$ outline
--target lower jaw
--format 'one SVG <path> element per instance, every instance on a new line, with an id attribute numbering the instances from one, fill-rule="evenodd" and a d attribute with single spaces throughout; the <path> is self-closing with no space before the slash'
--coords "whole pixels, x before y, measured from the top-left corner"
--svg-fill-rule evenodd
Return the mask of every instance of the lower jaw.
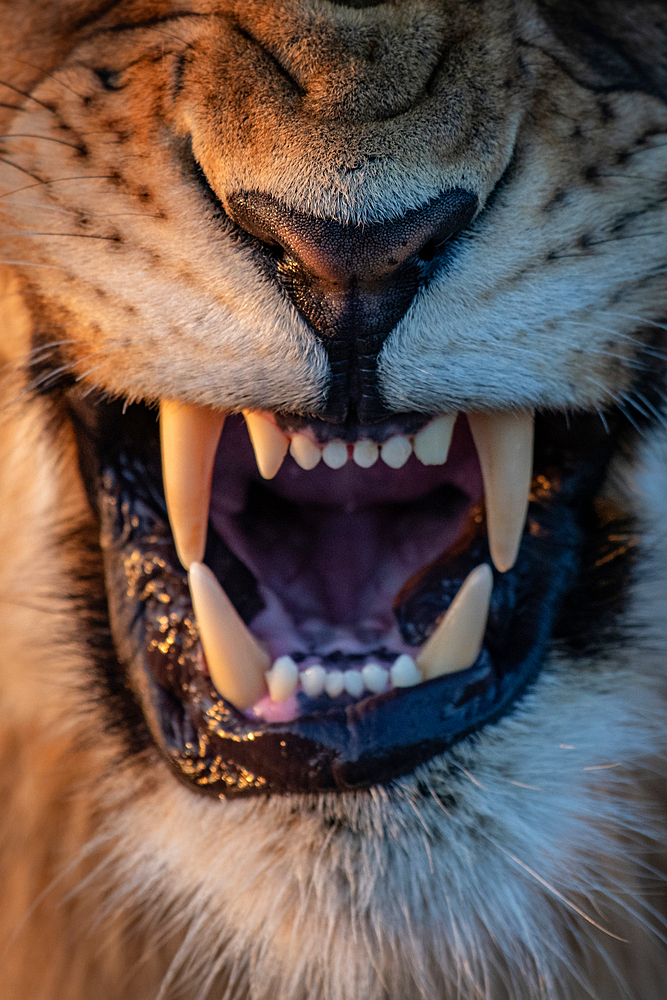
<path id="1" fill-rule="evenodd" d="M 154 739 L 179 777 L 200 792 L 220 796 L 359 789 L 391 781 L 507 713 L 539 673 L 555 631 L 568 638 L 566 602 L 583 570 L 587 573 L 619 533 L 616 523 L 603 524 L 593 505 L 614 443 L 607 435 L 603 452 L 582 446 L 580 429 L 568 430 L 558 417 L 542 418 L 537 424 L 536 479 L 518 562 L 508 573 L 495 574 L 487 632 L 481 653 L 471 668 L 408 688 L 356 699 L 342 697 L 334 702 L 300 699 L 300 714 L 289 721 L 273 722 L 249 718 L 219 696 L 207 673 L 196 628 L 186 576 L 177 558 L 155 474 L 144 475 L 156 455 L 155 428 L 146 423 L 139 452 L 136 437 L 107 433 L 122 418 L 136 429 L 136 414 L 123 418 L 112 407 L 94 432 L 95 448 L 82 447 L 84 477 L 99 513 L 111 626 L 121 667 L 138 697 Z M 472 567 L 489 559 L 484 521 L 474 510 L 464 543 L 444 555 L 426 576 L 418 593 L 408 594 L 395 611 L 403 635 L 416 646 Z M 603 565 L 613 568 L 614 600 L 627 577 L 628 549 L 620 544 Z M 224 543 L 210 528 L 207 557 Z M 243 591 L 229 594 L 243 617 Z"/>

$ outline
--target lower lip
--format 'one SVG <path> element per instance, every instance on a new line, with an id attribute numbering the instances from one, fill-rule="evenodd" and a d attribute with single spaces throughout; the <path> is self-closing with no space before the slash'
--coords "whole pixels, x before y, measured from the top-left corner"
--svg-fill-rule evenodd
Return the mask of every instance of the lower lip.
<path id="1" fill-rule="evenodd" d="M 138 407 L 99 403 L 97 409 L 86 399 L 78 404 L 86 409 L 78 423 L 81 463 L 87 489 L 99 512 L 107 599 L 114 649 L 115 690 L 133 691 L 157 746 L 178 776 L 194 791 L 217 797 L 361 789 L 399 777 L 509 711 L 539 672 L 551 638 L 553 622 L 564 595 L 580 576 L 581 558 L 585 558 L 586 591 L 568 598 L 567 613 L 559 617 L 559 633 L 578 643 L 583 620 L 587 636 L 610 624 L 595 603 L 603 587 L 606 608 L 623 606 L 622 589 L 631 577 L 632 548 L 612 541 L 622 527 L 614 522 L 596 527 L 593 501 L 618 438 L 595 439 L 584 420 L 582 427 L 555 417 L 545 417 L 536 440 L 536 468 L 557 466 L 567 478 L 543 500 L 538 487 L 516 569 L 496 579 L 485 646 L 478 662 L 468 670 L 398 692 L 390 692 L 286 722 L 256 724 L 220 699 L 203 669 L 185 574 L 179 564 L 155 482 L 159 480 L 157 428 L 150 412 Z M 461 546 L 461 560 L 488 561 L 483 518 L 469 550 Z M 408 607 L 415 643 L 433 615 L 420 624 Z M 433 581 L 434 601 L 442 600 L 438 566 Z M 175 642 L 165 644 L 165 619 Z M 138 718 L 134 701 L 127 710 Z M 460 577 L 473 567 L 462 565 Z M 609 557 L 615 547 L 624 554 Z"/>
<path id="2" fill-rule="evenodd" d="M 554 611 L 571 574 L 572 550 L 547 526 L 549 574 L 540 573 L 516 606 L 511 606 L 522 578 L 507 573 L 496 582 L 491 611 L 506 639 L 513 622 L 522 623 L 508 650 L 483 651 L 477 663 L 468 670 L 407 689 L 387 693 L 286 722 L 261 723 L 247 719 L 220 698 L 201 667 L 200 650 L 192 620 L 187 581 L 177 559 L 169 529 L 117 479 L 115 485 L 108 474 L 102 504 L 104 551 L 111 620 L 120 653 L 129 668 L 133 688 L 141 693 L 142 706 L 156 740 L 162 745 L 177 774 L 203 793 L 219 796 L 357 789 L 393 779 L 448 748 L 469 733 L 505 713 L 538 672 L 548 642 Z M 160 652 L 166 606 L 178 617 L 174 632 L 180 636 L 181 660 Z M 184 714 L 198 735 L 196 746 L 178 736 L 167 717 L 172 708 Z M 545 556 L 544 543 L 526 539 L 528 563 L 539 567 Z M 573 522 L 561 513 L 557 520 L 567 537 Z M 147 576 L 137 579 L 137 566 L 142 566 Z"/>

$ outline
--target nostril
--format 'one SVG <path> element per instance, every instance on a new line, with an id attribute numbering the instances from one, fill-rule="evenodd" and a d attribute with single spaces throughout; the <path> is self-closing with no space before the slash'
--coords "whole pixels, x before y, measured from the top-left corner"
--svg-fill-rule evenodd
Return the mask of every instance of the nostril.
<path id="1" fill-rule="evenodd" d="M 429 240 L 418 252 L 418 258 L 424 263 L 432 263 L 436 258 L 441 250 L 448 241 L 449 237 L 437 239 L 435 238 Z"/>
<path id="2" fill-rule="evenodd" d="M 286 251 L 284 246 L 278 242 L 273 240 L 263 240 L 257 237 L 257 240 L 262 250 L 268 257 L 277 262 L 280 262 L 284 260 L 286 256 Z"/>
<path id="3" fill-rule="evenodd" d="M 287 207 L 258 191 L 231 196 L 226 207 L 230 216 L 237 225 L 255 239 L 270 261 L 283 261 L 292 271 L 296 268 L 324 292 L 352 287 L 378 294 L 402 283 L 409 271 L 418 277 L 424 273 L 417 270 L 420 264 L 431 264 L 438 259 L 450 238 L 470 222 L 477 208 L 477 198 L 470 191 L 455 189 L 397 218 L 362 226 L 333 219 L 316 218 Z"/>

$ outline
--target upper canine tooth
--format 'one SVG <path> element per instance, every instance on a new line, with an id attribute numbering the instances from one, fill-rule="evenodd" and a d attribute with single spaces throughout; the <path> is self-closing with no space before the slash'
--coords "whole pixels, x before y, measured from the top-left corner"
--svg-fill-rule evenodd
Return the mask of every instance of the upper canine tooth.
<path id="1" fill-rule="evenodd" d="M 245 410 L 243 412 L 252 445 L 254 450 L 258 469 L 262 477 L 266 479 L 272 479 L 278 472 L 283 462 L 289 446 L 289 440 L 272 421 L 253 411 Z"/>
<path id="2" fill-rule="evenodd" d="M 189 572 L 189 585 L 202 643 L 212 681 L 221 696 L 230 702 L 239 710 L 250 708 L 266 694 L 267 688 L 265 674 L 269 666 L 269 658 L 242 620 L 213 573 L 202 562 L 192 562 Z"/>
<path id="3" fill-rule="evenodd" d="M 528 507 L 533 461 L 534 417 L 532 412 L 505 412 L 492 414 L 474 413 L 468 414 L 468 420 L 479 458 L 484 485 L 489 547 L 494 564 L 501 573 L 511 569 L 516 560 L 523 532 Z"/>
<path id="4" fill-rule="evenodd" d="M 317 465 L 322 457 L 322 449 L 316 444 L 305 434 L 296 434 L 291 438 L 290 449 L 290 453 L 297 464 L 304 470 L 311 470 Z"/>
<path id="5" fill-rule="evenodd" d="M 456 419 L 456 414 L 449 414 L 438 417 L 431 421 L 416 434 L 413 445 L 416 456 L 423 465 L 441 465 L 446 462 L 451 442 L 453 430 Z"/>
<path id="6" fill-rule="evenodd" d="M 422 648 L 417 659 L 417 664 L 425 680 L 460 671 L 470 667 L 476 660 L 481 649 L 487 622 L 493 579 L 492 571 L 488 564 L 482 564 L 474 569 L 466 578 L 442 620 Z"/>
<path id="7" fill-rule="evenodd" d="M 408 460 L 412 451 L 412 445 L 408 438 L 401 435 L 397 435 L 385 441 L 381 448 L 381 457 L 385 464 L 394 469 L 400 469 Z"/>
<path id="8" fill-rule="evenodd" d="M 211 484 L 214 460 L 225 418 L 223 414 L 206 407 L 200 407 L 163 399 L 160 405 L 160 429 L 163 479 L 168 513 L 178 557 L 185 568 L 203 559 L 206 541 L 210 502 Z"/>

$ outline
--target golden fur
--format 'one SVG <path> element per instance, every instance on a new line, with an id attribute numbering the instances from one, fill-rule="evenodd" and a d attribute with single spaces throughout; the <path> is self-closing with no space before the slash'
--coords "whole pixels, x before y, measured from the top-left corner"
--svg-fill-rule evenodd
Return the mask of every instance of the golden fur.
<path id="1" fill-rule="evenodd" d="M 327 361 L 323 346 L 239 247 L 228 242 L 192 173 L 191 149 L 221 203 L 235 190 L 262 190 L 303 211 L 357 222 L 396 217 L 453 184 L 464 184 L 487 205 L 444 280 L 410 309 L 381 350 L 379 373 L 385 400 L 395 411 L 530 407 L 596 411 L 616 402 L 631 415 L 652 404 L 632 396 L 633 378 L 646 359 L 659 368 L 667 312 L 667 12 L 663 3 L 420 0 L 349 6 L 321 0 L 119 0 L 5 0 L 0 9 L 0 212 L 5 280 L 1 308 L 0 529 L 0 792 L 0 995 L 8 1000 L 205 1000 L 408 1000 L 659 1000 L 667 987 L 664 898 L 667 603 L 667 443 L 658 420 L 635 454 L 618 456 L 604 491 L 606 500 L 641 518 L 641 565 L 622 616 L 631 637 L 588 659 L 571 660 L 556 649 L 534 689 L 515 712 L 388 789 L 342 795 L 223 801 L 200 800 L 178 783 L 150 742 L 129 754 L 89 665 L 105 616 L 83 597 L 100 594 L 100 555 L 68 417 L 48 392 L 54 369 L 125 400 L 179 398 L 237 411 L 248 406 L 317 414 L 326 387 Z M 459 804 L 454 814 L 445 805 L 453 788 Z"/>

